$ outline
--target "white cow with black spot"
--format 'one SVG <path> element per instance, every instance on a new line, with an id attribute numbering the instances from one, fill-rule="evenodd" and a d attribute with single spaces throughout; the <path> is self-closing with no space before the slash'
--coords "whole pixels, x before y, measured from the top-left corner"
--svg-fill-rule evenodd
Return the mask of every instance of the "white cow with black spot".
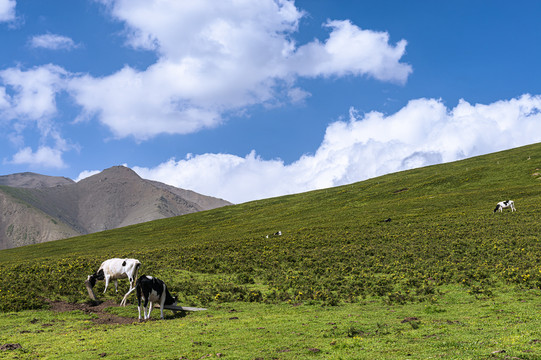
<path id="1" fill-rule="evenodd" d="M 115 291 L 118 291 L 118 279 L 128 278 L 130 283 L 130 288 L 128 294 L 134 287 L 134 283 L 137 277 L 138 270 L 141 264 L 137 259 L 127 259 L 114 258 L 103 261 L 99 268 L 94 274 L 88 276 L 87 281 L 90 285 L 93 288 L 97 280 L 105 280 L 105 285 L 104 294 L 106 291 L 110 280 L 114 280 Z M 125 304 L 123 299 L 121 305 Z"/>
<path id="2" fill-rule="evenodd" d="M 514 202 L 511 200 L 506 200 L 504 201 L 498 202 L 495 209 L 494 208 L 494 213 L 498 212 L 496 211 L 502 212 L 504 208 L 510 208 L 511 210 L 511 212 L 516 211 L 515 207 L 514 206 Z"/>

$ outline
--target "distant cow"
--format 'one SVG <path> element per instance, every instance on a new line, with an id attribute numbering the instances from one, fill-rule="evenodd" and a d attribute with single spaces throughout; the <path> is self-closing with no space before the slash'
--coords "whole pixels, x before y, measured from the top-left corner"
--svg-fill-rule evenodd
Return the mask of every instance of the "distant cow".
<path id="1" fill-rule="evenodd" d="M 514 202 L 511 200 L 508 200 L 504 201 L 497 203 L 495 210 L 494 208 L 494 213 L 498 212 L 496 211 L 502 212 L 504 208 L 510 208 L 511 210 L 511 212 L 516 211 L 515 207 L 514 206 Z"/>
<path id="2" fill-rule="evenodd" d="M 150 314 L 153 307 L 153 302 L 160 302 L 160 307 L 161 319 L 164 319 L 163 310 L 165 305 L 171 305 L 176 306 L 177 301 L 177 297 L 173 297 L 169 292 L 164 282 L 154 277 L 143 275 L 137 280 L 135 288 L 137 297 L 138 304 L 139 320 L 141 320 L 141 300 L 144 300 L 143 309 L 143 316 L 145 320 L 150 318 Z M 133 291 L 132 289 L 126 295 L 126 296 Z"/>
<path id="3" fill-rule="evenodd" d="M 279 231 L 272 234 L 268 235 L 265 236 L 265 238 L 275 237 L 276 236 L 280 236 L 283 234 L 281 233 L 283 232 Z"/>
<path id="4" fill-rule="evenodd" d="M 118 279 L 128 278 L 130 283 L 130 290 L 134 289 L 134 283 L 137 276 L 138 270 L 141 264 L 137 259 L 127 259 L 113 258 L 104 261 L 99 268 L 94 274 L 88 276 L 87 281 L 90 285 L 93 288 L 97 280 L 105 280 L 105 285 L 104 294 L 106 291 L 110 280 L 114 280 L 115 291 L 118 291 Z"/>

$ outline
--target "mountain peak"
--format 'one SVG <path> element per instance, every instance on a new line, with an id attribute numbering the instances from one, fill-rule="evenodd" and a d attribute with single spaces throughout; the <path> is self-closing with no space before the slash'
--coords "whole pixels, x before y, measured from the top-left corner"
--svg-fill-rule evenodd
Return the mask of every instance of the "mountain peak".
<path id="1" fill-rule="evenodd" d="M 109 181 L 113 181 L 114 182 L 119 181 L 138 180 L 142 180 L 136 172 L 129 168 L 125 166 L 119 165 L 121 166 L 115 166 L 105 169 L 99 173 L 91 176 L 82 180 L 81 179 L 81 183 L 89 182 L 93 182 L 100 181 L 98 182 Z"/>
<path id="2" fill-rule="evenodd" d="M 130 176 L 136 177 L 140 179 L 139 175 L 136 172 L 129 168 L 125 166 L 119 165 L 120 166 L 115 166 L 105 169 L 100 173 L 105 176 L 118 177 L 132 177 Z"/>

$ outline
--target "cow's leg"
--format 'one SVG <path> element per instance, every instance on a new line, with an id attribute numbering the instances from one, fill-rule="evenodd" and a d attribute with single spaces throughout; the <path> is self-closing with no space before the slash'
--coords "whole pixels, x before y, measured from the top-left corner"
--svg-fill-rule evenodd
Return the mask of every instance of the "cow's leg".
<path id="1" fill-rule="evenodd" d="M 149 301 L 148 297 L 149 296 L 145 297 L 144 302 L 143 314 L 145 321 L 148 318 L 147 313 Z"/>
<path id="2" fill-rule="evenodd" d="M 164 283 L 164 285 L 162 295 L 160 299 L 160 317 L 163 321 L 164 317 L 163 312 L 165 304 L 166 296 L 166 287 Z"/>
<path id="3" fill-rule="evenodd" d="M 109 282 L 110 277 L 109 275 L 105 275 L 105 286 L 104 293 L 106 292 Z"/>
<path id="4" fill-rule="evenodd" d="M 151 301 L 150 300 L 149 304 L 147 316 L 147 319 L 150 319 L 151 312 L 153 308 L 153 302 Z"/>
<path id="5" fill-rule="evenodd" d="M 114 282 L 115 288 L 115 292 L 118 292 L 118 280 L 115 279 Z"/>
<path id="6" fill-rule="evenodd" d="M 125 295 L 122 300 L 120 304 L 122 306 L 126 306 L 127 299 L 130 294 L 135 290 L 134 288 L 130 288 L 130 289 Z"/>

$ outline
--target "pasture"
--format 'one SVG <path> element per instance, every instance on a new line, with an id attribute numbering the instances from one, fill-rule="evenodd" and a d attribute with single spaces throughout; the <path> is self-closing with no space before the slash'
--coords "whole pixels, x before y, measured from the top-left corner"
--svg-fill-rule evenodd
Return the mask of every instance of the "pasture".
<path id="1" fill-rule="evenodd" d="M 1 353 L 14 358 L 53 358 L 140 357 L 139 348 L 149 346 L 145 358 L 172 358 L 287 359 L 302 358 L 347 359 L 509 358 L 532 359 L 541 358 L 541 332 L 539 328 L 541 269 L 539 234 L 541 229 L 541 144 L 534 145 L 451 163 L 392 174 L 345 186 L 252 202 L 39 245 L 0 251 L 0 344 L 19 343 L 23 347 Z M 143 323 L 100 323 L 98 314 L 82 309 L 66 312 L 48 310 L 54 300 L 81 306 L 89 299 L 83 282 L 108 257 L 130 257 L 142 261 L 140 273 L 162 278 L 173 294 L 179 295 L 179 305 L 204 307 L 210 310 Z M 119 303 L 129 286 L 127 280 L 120 280 L 118 294 L 110 289 L 103 295 L 103 281 L 94 289 L 99 299 Z M 136 320 L 137 307 L 131 304 L 125 308 L 113 306 L 102 312 Z M 517 211 L 492 212 L 498 201 L 513 199 Z M 265 237 L 280 230 L 283 235 Z M 152 345 L 141 345 L 150 338 Z"/>

